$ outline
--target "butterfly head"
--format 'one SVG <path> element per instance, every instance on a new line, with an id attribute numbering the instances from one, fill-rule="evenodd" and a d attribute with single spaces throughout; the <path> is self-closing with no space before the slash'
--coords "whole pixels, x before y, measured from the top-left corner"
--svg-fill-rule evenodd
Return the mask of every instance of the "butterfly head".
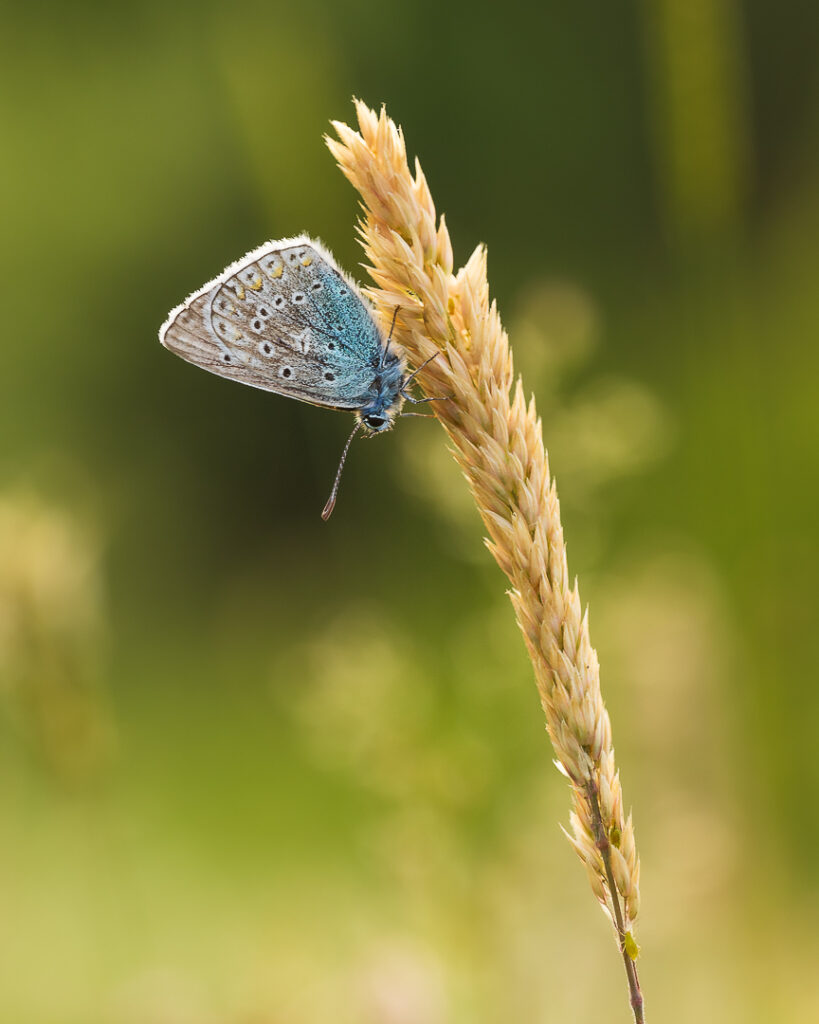
<path id="1" fill-rule="evenodd" d="M 366 434 L 372 436 L 392 429 L 397 418 L 400 414 L 400 403 L 395 403 L 389 407 L 359 412 L 358 419 Z"/>
<path id="2" fill-rule="evenodd" d="M 372 413 L 362 417 L 362 422 L 367 429 L 375 433 L 381 432 L 390 428 L 391 423 L 388 417 L 376 413 Z"/>

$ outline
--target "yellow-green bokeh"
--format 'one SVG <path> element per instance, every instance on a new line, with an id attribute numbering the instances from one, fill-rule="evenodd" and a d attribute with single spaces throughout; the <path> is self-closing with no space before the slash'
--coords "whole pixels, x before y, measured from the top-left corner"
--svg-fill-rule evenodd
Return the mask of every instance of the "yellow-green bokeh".
<path id="1" fill-rule="evenodd" d="M 360 279 L 355 197 L 321 142 L 332 118 L 352 118 L 351 96 L 386 105 L 420 158 L 462 264 L 478 241 L 488 243 L 490 276 L 527 389 L 536 394 L 561 499 L 570 563 L 587 603 L 627 801 L 633 806 L 643 867 L 642 974 L 650 1020 L 760 1023 L 816 1019 L 819 689 L 816 685 L 819 467 L 819 14 L 796 0 L 651 0 L 635 5 L 375 3 L 142 3 L 41 3 L 6 11 L 0 43 L 0 273 L 4 336 L 0 408 L 0 1019 L 22 1024 L 417 1024 L 629 1020 L 624 981 L 611 933 L 558 826 L 568 815 L 522 644 L 466 490 L 434 421 L 406 420 L 391 436 L 353 448 L 334 519 L 318 519 L 349 424 L 341 417 L 216 379 L 172 358 L 155 337 L 167 311 L 233 259 L 271 237 L 313 233 Z"/>

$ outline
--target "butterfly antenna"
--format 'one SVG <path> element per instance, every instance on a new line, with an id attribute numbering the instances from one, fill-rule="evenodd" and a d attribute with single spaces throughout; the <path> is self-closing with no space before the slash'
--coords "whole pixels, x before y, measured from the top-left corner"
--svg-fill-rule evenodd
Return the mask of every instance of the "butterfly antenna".
<path id="1" fill-rule="evenodd" d="M 401 306 L 395 306 L 390 329 L 381 361 L 382 367 L 384 363 L 389 350 L 389 346 L 393 333 L 398 314 L 400 310 Z"/>
<path id="2" fill-rule="evenodd" d="M 363 424 L 359 421 L 348 438 L 343 451 L 330 496 L 321 514 L 322 520 L 327 521 L 332 513 L 335 506 L 341 477 L 351 443 L 356 434 Z"/>

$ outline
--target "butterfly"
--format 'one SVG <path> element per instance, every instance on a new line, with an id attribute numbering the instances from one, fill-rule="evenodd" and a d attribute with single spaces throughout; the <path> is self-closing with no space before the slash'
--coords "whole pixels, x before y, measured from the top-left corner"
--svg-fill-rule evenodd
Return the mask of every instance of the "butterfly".
<path id="1" fill-rule="evenodd" d="M 335 506 L 341 475 L 352 440 L 361 428 L 369 437 L 392 428 L 406 400 L 418 405 L 433 398 L 416 399 L 406 390 L 423 366 L 408 374 L 402 356 L 389 348 L 398 308 L 394 314 L 390 334 L 385 338 L 371 306 L 352 279 L 341 271 L 329 251 L 320 242 L 302 234 L 292 238 L 268 242 L 239 259 L 172 310 L 159 332 L 160 343 L 182 358 L 217 375 L 318 406 L 355 412 L 356 424 L 345 445 L 329 500 L 321 513 L 326 522 Z"/>

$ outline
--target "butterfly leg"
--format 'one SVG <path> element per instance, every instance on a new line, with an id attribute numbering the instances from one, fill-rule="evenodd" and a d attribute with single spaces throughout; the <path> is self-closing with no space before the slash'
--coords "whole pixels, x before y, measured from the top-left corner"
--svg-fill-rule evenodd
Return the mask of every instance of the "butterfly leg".
<path id="1" fill-rule="evenodd" d="M 414 397 L 402 390 L 401 393 L 406 400 L 415 405 L 422 404 L 434 401 L 441 401 L 448 400 L 449 396 L 431 396 L 418 399 Z"/>
<path id="2" fill-rule="evenodd" d="M 390 329 L 382 355 L 381 362 L 382 367 L 385 364 L 397 317 L 401 307 L 396 305 L 393 315 Z"/>
<path id="3" fill-rule="evenodd" d="M 422 404 L 433 401 L 439 401 L 446 400 L 447 396 L 432 396 L 419 399 L 414 398 L 407 390 L 407 388 L 418 374 L 433 360 L 442 353 L 436 352 L 422 363 L 419 367 L 406 377 L 400 392 L 403 398 L 413 404 Z"/>
<path id="4" fill-rule="evenodd" d="M 404 387 L 410 384 L 417 375 L 419 373 L 433 360 L 442 353 L 437 352 L 427 359 L 404 380 Z"/>

